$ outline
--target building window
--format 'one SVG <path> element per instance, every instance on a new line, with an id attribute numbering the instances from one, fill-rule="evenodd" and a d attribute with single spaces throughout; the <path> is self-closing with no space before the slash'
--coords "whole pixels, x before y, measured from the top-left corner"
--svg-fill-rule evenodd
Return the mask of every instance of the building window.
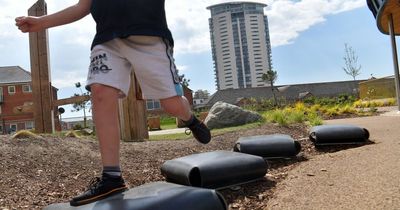
<path id="1" fill-rule="evenodd" d="M 2 110 L 0 105 L 0 114 L 2 114 Z"/>
<path id="2" fill-rule="evenodd" d="M 32 121 L 27 121 L 29 122 L 25 122 L 25 129 L 30 130 L 28 129 L 33 129 L 34 127 L 34 122 Z"/>
<path id="3" fill-rule="evenodd" d="M 17 131 L 17 124 L 10 124 L 10 132 L 14 132 Z"/>
<path id="4" fill-rule="evenodd" d="M 1 124 L 0 127 L 0 134 L 3 134 L 3 128 Z"/>
<path id="5" fill-rule="evenodd" d="M 16 91 L 15 86 L 8 86 L 8 93 L 11 95 L 16 93 Z"/>
<path id="6" fill-rule="evenodd" d="M 3 89 L 4 88 L 0 87 L 0 105 L 2 103 L 4 98 L 3 97 Z M 0 112 L 1 114 L 1 109 Z"/>
<path id="7" fill-rule="evenodd" d="M 31 85 L 23 85 L 22 88 L 24 93 L 28 93 L 32 92 Z"/>
<path id="8" fill-rule="evenodd" d="M 147 110 L 156 110 L 161 108 L 160 103 L 160 101 L 158 100 L 147 100 L 146 104 L 147 108 Z"/>

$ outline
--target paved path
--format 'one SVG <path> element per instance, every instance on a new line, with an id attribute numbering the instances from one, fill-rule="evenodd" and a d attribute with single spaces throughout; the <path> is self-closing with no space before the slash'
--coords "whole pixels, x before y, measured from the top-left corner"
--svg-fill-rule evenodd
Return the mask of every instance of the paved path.
<path id="1" fill-rule="evenodd" d="M 334 153 L 329 153 L 315 157 L 302 163 L 292 171 L 290 171 L 287 179 L 277 185 L 277 190 L 274 198 L 269 201 L 268 210 L 273 209 L 316 209 L 320 210 L 327 209 L 375 210 L 400 209 L 400 114 L 396 111 L 390 111 L 380 116 L 346 119 L 326 121 L 326 124 L 352 124 L 367 128 L 370 132 L 370 139 L 376 143 L 356 148 L 341 151 Z"/>
<path id="2" fill-rule="evenodd" d="M 172 134 L 181 133 L 185 133 L 185 129 L 187 128 L 178 128 L 174 129 L 170 129 L 162 130 L 153 131 L 149 131 L 149 135 L 159 135 Z"/>

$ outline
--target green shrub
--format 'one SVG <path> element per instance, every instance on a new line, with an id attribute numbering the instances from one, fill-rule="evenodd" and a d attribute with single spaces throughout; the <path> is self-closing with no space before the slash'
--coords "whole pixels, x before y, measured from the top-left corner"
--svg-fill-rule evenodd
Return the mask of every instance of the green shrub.
<path id="1" fill-rule="evenodd" d="M 312 105 L 317 104 L 317 99 L 318 101 L 317 97 L 313 96 L 309 97 L 308 97 L 304 99 L 303 98 L 303 102 L 306 104 Z"/>
<path id="2" fill-rule="evenodd" d="M 349 104 L 346 105 L 339 108 L 340 109 L 339 114 L 352 114 L 357 113 L 356 109 Z"/>
<path id="3" fill-rule="evenodd" d="M 287 118 L 286 120 L 285 112 L 281 110 L 277 109 L 266 113 L 266 118 L 268 122 L 277 123 L 282 126 L 287 126 L 289 124 Z"/>
<path id="4" fill-rule="evenodd" d="M 303 111 L 296 111 L 298 110 L 288 113 L 288 121 L 291 123 L 302 123 L 306 121 L 306 116 Z"/>
<path id="5" fill-rule="evenodd" d="M 317 104 L 315 104 L 310 107 L 310 111 L 313 112 L 321 111 L 321 105 Z"/>
<path id="6" fill-rule="evenodd" d="M 308 121 L 311 126 L 316 126 L 321 125 L 323 124 L 323 120 L 317 113 L 313 112 L 311 113 L 310 113 L 307 115 Z"/>
<path id="7" fill-rule="evenodd" d="M 358 108 L 362 108 L 363 104 L 362 105 L 362 100 L 358 100 L 353 103 L 353 107 Z"/>
<path id="8" fill-rule="evenodd" d="M 326 115 L 329 117 L 335 116 L 339 115 L 339 110 L 337 106 L 335 106 L 333 107 L 327 108 L 324 113 Z"/>
<path id="9" fill-rule="evenodd" d="M 305 104 L 301 102 L 297 102 L 295 105 L 294 109 L 297 111 L 303 112 L 306 111 L 307 108 L 306 108 Z"/>
<path id="10" fill-rule="evenodd" d="M 395 98 L 392 98 L 388 99 L 388 106 L 393 106 L 397 104 L 396 101 L 396 99 Z"/>
<path id="11" fill-rule="evenodd" d="M 73 126 L 73 130 L 79 130 L 83 129 L 83 126 L 80 124 L 76 124 Z"/>
<path id="12" fill-rule="evenodd" d="M 355 102 L 356 101 L 356 97 L 352 95 L 346 94 L 340 94 L 337 98 L 337 102 L 340 104 L 351 104 Z"/>

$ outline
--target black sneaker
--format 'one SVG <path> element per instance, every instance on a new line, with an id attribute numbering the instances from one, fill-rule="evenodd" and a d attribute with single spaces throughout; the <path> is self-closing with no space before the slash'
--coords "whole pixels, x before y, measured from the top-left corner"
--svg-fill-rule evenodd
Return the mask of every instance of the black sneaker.
<path id="1" fill-rule="evenodd" d="M 196 140 L 201 143 L 204 144 L 206 144 L 210 142 L 211 138 L 211 134 L 209 129 L 204 123 L 200 121 L 195 117 L 194 117 L 192 122 L 189 126 L 188 124 L 187 126 L 190 131 L 188 133 L 187 131 L 189 130 L 184 131 L 189 135 L 191 133 L 192 133 Z"/>
<path id="2" fill-rule="evenodd" d="M 97 177 L 93 179 L 89 185 L 88 190 L 76 197 L 71 200 L 70 203 L 71 206 L 78 206 L 83 205 L 97 201 L 105 198 L 120 192 L 127 190 L 127 188 L 124 181 L 122 177 L 114 178 L 103 174 L 102 178 Z"/>

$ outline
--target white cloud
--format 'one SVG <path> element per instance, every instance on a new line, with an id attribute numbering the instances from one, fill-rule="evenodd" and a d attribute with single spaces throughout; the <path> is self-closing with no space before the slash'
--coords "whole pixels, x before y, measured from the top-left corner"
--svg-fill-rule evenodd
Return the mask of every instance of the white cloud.
<path id="1" fill-rule="evenodd" d="M 189 69 L 189 66 L 183 65 L 179 65 L 175 68 L 177 68 L 179 72 L 179 74 L 181 74 Z"/>
<path id="2" fill-rule="evenodd" d="M 364 6 L 366 2 L 363 0 L 270 0 L 265 1 L 256 1 L 267 4 L 266 13 L 269 19 L 270 34 L 272 46 L 277 46 L 289 44 L 295 40 L 300 33 L 319 23 L 324 22 L 326 16 L 350 10 Z M 230 0 L 199 0 L 194 3 L 192 1 L 172 0 L 168 0 L 166 3 L 167 14 L 170 27 L 174 33 L 176 41 L 176 52 L 181 53 L 185 53 L 202 52 L 210 49 L 208 18 L 210 17 L 210 11 L 205 8 L 209 6 L 220 3 L 231 2 Z M 236 2 L 241 0 L 232 0 Z"/>
<path id="3" fill-rule="evenodd" d="M 60 89 L 60 88 L 75 87 L 75 83 L 77 82 L 81 82 L 84 86 L 86 79 L 85 75 L 82 74 L 82 71 L 71 71 L 64 73 L 61 75 L 56 75 L 56 79 L 52 79 L 52 85 Z"/>
<path id="4" fill-rule="evenodd" d="M 266 10 L 266 14 L 268 15 L 271 40 L 272 46 L 278 46 L 292 43 L 299 35 L 302 32 L 317 24 L 325 21 L 325 17 L 331 15 L 359 8 L 365 5 L 365 0 L 304 0 L 300 1 L 280 0 L 272 0 Z"/>
<path id="5" fill-rule="evenodd" d="M 272 46 L 278 46 L 292 43 L 302 32 L 319 23 L 324 22 L 327 16 L 361 7 L 365 5 L 364 0 L 267 0 L 258 2 L 268 4 L 268 6 L 265 11 L 269 18 L 270 33 Z M 175 52 L 179 54 L 184 54 L 204 52 L 210 51 L 209 27 L 208 22 L 210 15 L 210 11 L 205 8 L 209 6 L 220 3 L 228 2 L 231 0 L 199 0 L 193 1 L 171 0 L 166 0 L 166 9 L 168 22 L 175 39 Z M 66 26 L 50 29 L 51 41 L 50 45 L 57 48 L 65 48 L 64 54 L 71 55 L 78 55 L 89 54 L 89 47 L 95 32 L 95 24 L 91 17 L 87 17 L 80 21 Z M 27 14 L 27 11 L 37 0 L 26 0 L 22 1 L 10 0 L 0 0 L 0 41 L 3 49 L 11 46 L 10 42 L 18 42 L 23 43 L 27 42 L 27 36 L 18 31 L 14 22 L 15 17 Z M 69 79 L 85 81 L 85 77 L 80 77 L 77 75 L 86 75 L 86 70 L 77 71 L 64 75 L 57 72 L 67 70 L 59 68 L 55 71 L 54 83 L 58 88 L 71 86 Z M 78 1 L 69 1 L 47 0 L 48 12 L 53 13 L 73 4 Z M 65 61 L 54 59 L 53 64 L 60 66 Z M 83 67 L 74 66 L 73 69 L 86 69 L 87 63 L 81 62 Z M 178 67 L 182 71 L 189 69 L 185 66 Z M 25 50 L 29 50 L 28 46 Z"/>
<path id="6" fill-rule="evenodd" d="M 292 43 L 298 36 L 302 32 L 317 24 L 325 21 L 326 16 L 331 15 L 361 7 L 365 5 L 365 0 L 265 0 L 257 2 L 268 4 L 266 10 L 269 20 L 271 42 L 273 46 L 278 46 Z M 176 41 L 176 53 L 196 53 L 210 50 L 210 45 L 208 19 L 210 16 L 210 11 L 205 8 L 211 5 L 221 3 L 230 2 L 230 0 L 198 0 L 194 1 L 168 0 L 166 3 L 167 16 L 169 24 Z M 22 37 L 14 25 L 14 19 L 16 16 L 25 15 L 28 9 L 36 0 L 15 1 L 11 0 L 0 0 L 2 6 L 0 10 L 0 38 L 11 37 Z M 62 36 L 62 40 L 67 43 L 87 46 L 91 41 L 94 34 L 94 23 L 92 18 L 88 17 L 77 23 L 54 29 L 56 35 Z M 49 14 L 58 11 L 77 2 L 65 1 L 47 0 Z"/>

